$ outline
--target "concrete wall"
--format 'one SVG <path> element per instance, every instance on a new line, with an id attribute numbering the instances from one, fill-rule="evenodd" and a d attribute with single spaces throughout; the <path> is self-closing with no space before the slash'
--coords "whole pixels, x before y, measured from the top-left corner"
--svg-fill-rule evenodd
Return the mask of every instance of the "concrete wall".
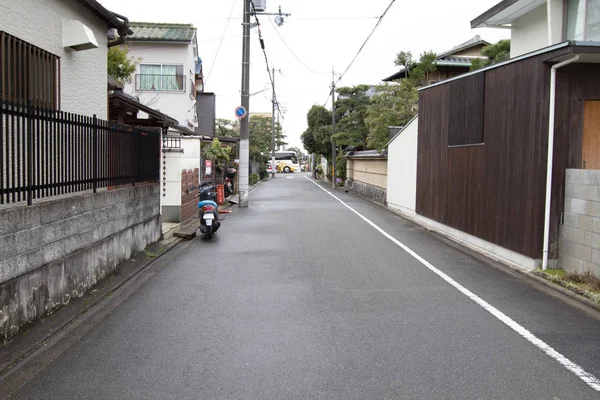
<path id="1" fill-rule="evenodd" d="M 118 264 L 160 238 L 161 230 L 159 207 L 159 184 L 148 184 L 138 186 L 41 202 L 28 207 L 24 206 L 0 210 L 0 341 L 16 334 L 22 326 L 54 311 L 74 298 L 83 296 L 88 290 L 114 270 Z"/>
<path id="2" fill-rule="evenodd" d="M 547 5 L 544 4 L 514 21 L 511 30 L 511 58 L 548 46 Z"/>
<path id="3" fill-rule="evenodd" d="M 566 170 L 566 177 L 564 222 L 561 227 L 560 240 L 559 262 L 561 267 L 570 272 L 585 272 L 590 271 L 600 278 L 600 170 Z"/>
<path id="4" fill-rule="evenodd" d="M 387 198 L 387 204 L 392 208 L 409 213 L 415 213 L 416 203 L 417 158 L 418 118 L 416 118 L 388 145 Z"/>
<path id="5" fill-rule="evenodd" d="M 158 43 L 128 42 L 129 55 L 141 59 L 140 64 L 160 64 L 183 65 L 183 70 L 185 77 L 184 91 L 179 92 L 163 91 L 135 91 L 135 79 L 124 87 L 124 91 L 139 98 L 141 103 L 168 115 L 177 120 L 180 124 L 193 130 L 197 125 L 195 100 L 196 94 L 191 92 L 190 80 L 196 79 L 194 73 L 195 67 L 194 48 L 192 42 L 188 44 L 174 43 Z M 138 65 L 136 74 L 140 74 L 140 66 Z"/>
<path id="6" fill-rule="evenodd" d="M 383 158 L 353 158 L 349 157 L 347 160 L 347 180 L 346 185 L 351 191 L 369 199 L 385 204 L 387 191 L 387 159 Z"/>
<path id="7" fill-rule="evenodd" d="M 95 114 L 102 119 L 107 119 L 107 41 L 108 27 L 107 22 L 98 18 L 87 8 L 73 0 L 21 0 L 15 1 L 1 0 L 0 29 L 18 38 L 54 54 L 60 57 L 61 79 L 60 85 L 61 95 L 61 108 L 66 111 L 91 116 Z M 92 30 L 99 46 L 98 48 L 82 51 L 77 51 L 63 47 L 63 19 L 80 21 Z"/>

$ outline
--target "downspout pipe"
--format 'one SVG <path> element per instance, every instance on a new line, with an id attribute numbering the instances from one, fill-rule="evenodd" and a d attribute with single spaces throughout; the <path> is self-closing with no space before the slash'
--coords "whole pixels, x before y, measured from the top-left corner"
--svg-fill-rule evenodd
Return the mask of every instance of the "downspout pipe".
<path id="1" fill-rule="evenodd" d="M 575 55 L 574 57 L 554 65 L 551 68 L 550 91 L 548 144 L 547 155 L 547 172 L 546 189 L 545 208 L 544 231 L 543 254 L 542 269 L 546 270 L 548 266 L 549 240 L 550 226 L 551 203 L 552 181 L 554 136 L 555 124 L 556 87 L 556 72 L 558 69 L 575 62 L 579 61 L 579 55 Z"/>
<path id="2" fill-rule="evenodd" d="M 117 29 L 119 35 L 119 39 L 108 43 L 108 48 L 115 46 L 125 43 L 127 35 L 134 33 L 129 29 L 129 19 L 124 16 L 114 12 L 110 12 L 116 17 L 112 24 L 116 25 L 121 24 Z M 119 21 L 120 18 L 123 22 Z"/>

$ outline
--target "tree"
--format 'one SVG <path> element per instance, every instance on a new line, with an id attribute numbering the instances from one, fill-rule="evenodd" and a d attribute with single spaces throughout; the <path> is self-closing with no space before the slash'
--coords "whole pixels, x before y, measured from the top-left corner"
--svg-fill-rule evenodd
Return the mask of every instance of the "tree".
<path id="1" fill-rule="evenodd" d="M 418 62 L 414 60 L 411 51 L 400 51 L 396 56 L 394 63 L 395 65 L 404 67 L 406 72 L 406 79 L 412 79 L 419 87 L 427 77 L 430 72 L 434 72 L 436 68 L 435 60 L 437 55 L 431 51 L 427 51 L 420 54 Z"/>
<path id="2" fill-rule="evenodd" d="M 236 123 L 228 119 L 220 118 L 216 118 L 216 132 L 218 136 L 225 137 L 239 137 L 239 130 L 236 129 Z"/>
<path id="3" fill-rule="evenodd" d="M 213 161 L 216 169 L 221 170 L 226 164 L 230 158 L 231 148 L 222 146 L 222 145 L 218 138 L 214 138 L 211 143 L 210 147 L 207 148 L 204 152 L 204 158 Z"/>
<path id="4" fill-rule="evenodd" d="M 472 71 L 494 64 L 496 64 L 508 60 L 510 57 L 510 40 L 501 40 L 496 43 L 492 45 L 486 46 L 481 50 L 481 54 L 487 58 L 481 59 L 475 59 L 472 61 L 471 70 Z"/>
<path id="5" fill-rule="evenodd" d="M 424 82 L 427 83 L 429 73 L 436 71 L 436 66 L 435 62 L 436 58 L 436 54 L 432 51 L 428 51 L 421 54 L 418 61 L 409 73 L 409 79 L 413 81 L 417 86 L 421 86 Z"/>
<path id="6" fill-rule="evenodd" d="M 315 153 L 330 158 L 331 154 L 331 129 L 332 113 L 323 106 L 313 105 L 307 115 L 308 129 L 300 136 L 304 147 L 309 153 Z"/>
<path id="7" fill-rule="evenodd" d="M 282 132 L 281 125 L 278 123 L 275 124 L 275 131 L 274 144 L 273 139 L 272 119 L 268 117 L 257 115 L 250 117 L 249 125 L 250 143 L 250 158 L 265 164 L 272 150 L 278 146 L 286 146 L 285 137 Z"/>
<path id="8" fill-rule="evenodd" d="M 372 88 L 368 85 L 360 85 L 352 87 L 342 87 L 337 89 L 339 96 L 336 102 L 336 133 L 334 139 L 337 144 L 356 147 L 366 147 L 369 130 L 366 125 L 365 120 L 370 101 L 370 98 L 367 92 Z"/>
<path id="9" fill-rule="evenodd" d="M 416 85 L 414 81 L 410 79 L 405 79 L 398 83 L 387 83 L 377 87 L 377 93 L 373 98 L 367 112 L 365 121 L 369 131 L 367 139 L 368 148 L 381 150 L 384 149 L 389 139 L 388 127 L 393 126 L 403 126 L 411 120 L 416 114 L 418 110 L 418 94 Z"/>
<path id="10" fill-rule="evenodd" d="M 125 47 L 113 46 L 108 49 L 107 62 L 107 69 L 108 75 L 113 77 L 117 83 L 121 86 L 131 82 L 132 78 L 141 59 L 141 58 L 128 57 L 129 50 Z"/>

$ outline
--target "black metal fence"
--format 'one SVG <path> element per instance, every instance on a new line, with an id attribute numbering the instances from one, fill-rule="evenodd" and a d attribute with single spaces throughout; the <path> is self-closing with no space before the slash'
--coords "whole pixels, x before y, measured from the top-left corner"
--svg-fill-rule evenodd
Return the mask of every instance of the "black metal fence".
<path id="1" fill-rule="evenodd" d="M 161 138 L 160 128 L 137 128 L 71 113 L 5 102 L 0 102 L 0 204 L 27 201 L 30 206 L 33 200 L 87 190 L 131 184 L 159 180 Z"/>

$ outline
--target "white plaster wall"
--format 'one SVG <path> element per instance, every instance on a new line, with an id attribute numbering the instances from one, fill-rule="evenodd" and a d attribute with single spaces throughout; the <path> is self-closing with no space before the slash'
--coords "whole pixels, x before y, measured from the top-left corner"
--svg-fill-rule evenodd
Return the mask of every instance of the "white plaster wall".
<path id="1" fill-rule="evenodd" d="M 196 111 L 195 102 L 195 93 L 191 93 L 190 79 L 194 79 L 195 60 L 193 46 L 189 44 L 128 42 L 129 55 L 141 59 L 140 64 L 174 64 L 183 65 L 183 70 L 185 77 L 184 91 L 180 92 L 156 91 L 135 91 L 135 76 L 131 83 L 126 85 L 124 89 L 126 93 L 139 97 L 140 102 L 170 116 L 179 121 L 180 125 L 193 129 L 194 125 L 189 125 L 187 121 L 193 122 Z M 137 66 L 136 74 L 140 74 L 140 66 Z"/>
<path id="2" fill-rule="evenodd" d="M 388 147 L 387 194 L 387 203 L 392 208 L 411 213 L 415 213 L 416 203 L 417 158 L 418 118 L 415 118 Z"/>
<path id="3" fill-rule="evenodd" d="M 549 17 L 551 29 L 551 44 L 559 43 L 563 41 L 563 33 L 564 17 L 563 0 L 549 0 L 550 10 L 550 17 Z"/>
<path id="4" fill-rule="evenodd" d="M 107 39 L 108 25 L 106 21 L 100 19 L 85 7 L 73 0 L 0 0 L 0 29 L 16 37 L 61 57 L 61 108 L 66 111 L 90 116 L 94 114 L 103 119 L 107 119 Z M 62 46 L 63 40 L 62 33 L 64 19 L 73 19 L 81 22 L 93 31 L 95 37 L 99 47 L 91 50 L 77 51 Z"/>
<path id="5" fill-rule="evenodd" d="M 184 151 L 181 157 L 181 169 L 200 169 L 201 152 L 200 147 L 200 139 L 196 137 L 187 138 L 182 136 L 181 141 L 181 145 Z"/>
<path id="6" fill-rule="evenodd" d="M 162 206 L 181 206 L 181 174 L 183 169 L 181 159 L 183 154 L 179 152 L 166 152 L 165 157 L 166 161 L 164 186 L 166 190 L 162 193 L 166 196 L 162 196 Z"/>
<path id="7" fill-rule="evenodd" d="M 511 30 L 511 58 L 540 49 L 549 45 L 548 40 L 547 5 L 545 4 L 524 15 L 513 22 Z"/>

